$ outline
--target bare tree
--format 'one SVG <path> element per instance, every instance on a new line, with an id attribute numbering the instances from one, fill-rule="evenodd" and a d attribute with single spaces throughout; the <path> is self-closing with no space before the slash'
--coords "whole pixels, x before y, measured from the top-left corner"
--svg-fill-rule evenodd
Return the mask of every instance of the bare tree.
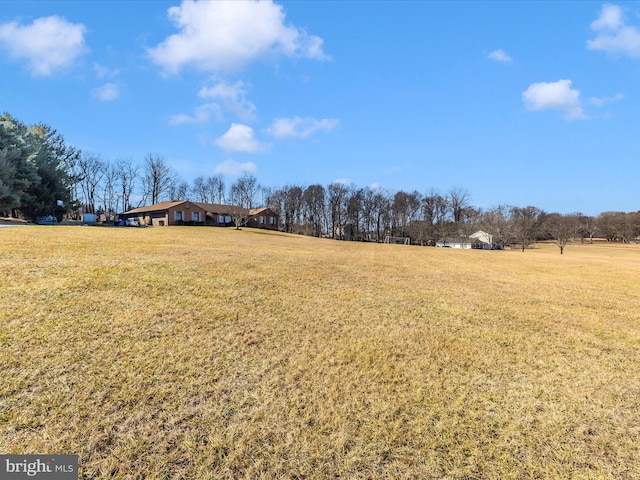
<path id="1" fill-rule="evenodd" d="M 117 213 L 120 199 L 117 193 L 117 186 L 118 174 L 116 166 L 107 162 L 105 165 L 105 171 L 102 184 L 102 200 L 105 211 L 105 216 L 107 221 L 111 221 Z"/>
<path id="2" fill-rule="evenodd" d="M 191 190 L 188 183 L 176 176 L 173 176 L 169 184 L 168 191 L 168 195 L 170 200 L 189 200 L 189 194 Z"/>
<path id="3" fill-rule="evenodd" d="M 579 214 L 580 230 L 582 242 L 584 242 L 584 238 L 589 238 L 591 244 L 593 243 L 593 239 L 597 232 L 597 222 L 595 218 L 591 216 Z"/>
<path id="4" fill-rule="evenodd" d="M 609 241 L 627 243 L 636 238 L 640 233 L 640 213 L 636 212 L 624 213 L 626 212 L 602 212 L 597 219 L 597 228 L 601 231 L 603 236 Z"/>
<path id="5" fill-rule="evenodd" d="M 483 212 L 478 219 L 479 226 L 494 236 L 494 242 L 501 244 L 503 247 L 510 244 L 513 239 L 510 226 L 510 214 L 512 207 L 503 205 L 500 205 Z"/>
<path id="6" fill-rule="evenodd" d="M 152 205 L 157 203 L 169 192 L 174 176 L 172 169 L 165 161 L 162 157 L 152 154 L 148 154 L 145 159 L 143 170 L 143 177 L 144 195 L 145 199 L 150 199 Z"/>
<path id="7" fill-rule="evenodd" d="M 512 207 L 510 211 L 510 222 L 511 230 L 517 242 L 521 244 L 522 252 L 530 245 L 535 242 L 539 231 L 540 219 L 543 212 L 538 208 L 531 206 L 525 207 Z"/>
<path id="8" fill-rule="evenodd" d="M 206 186 L 211 203 L 217 203 L 221 204 L 225 203 L 225 184 L 223 176 L 221 174 L 209 177 L 206 180 Z"/>
<path id="9" fill-rule="evenodd" d="M 96 213 L 96 192 L 99 184 L 105 173 L 106 168 L 105 164 L 98 155 L 90 153 L 86 153 L 81 155 L 77 163 L 79 183 L 83 194 L 83 203 L 87 212 L 92 213 Z"/>
<path id="10" fill-rule="evenodd" d="M 364 217 L 363 213 L 364 189 L 350 188 L 346 202 L 346 226 L 348 231 L 344 233 L 349 237 L 344 239 L 355 241 L 362 240 L 361 233 L 362 227 L 361 223 Z"/>
<path id="11" fill-rule="evenodd" d="M 556 213 L 545 215 L 544 223 L 545 231 L 549 233 L 554 244 L 558 246 L 560 250 L 560 254 L 563 254 L 564 249 L 569 242 L 575 238 L 580 228 L 579 214 L 573 214 L 563 215 Z"/>
<path id="12" fill-rule="evenodd" d="M 117 161 L 116 166 L 119 188 L 119 194 L 122 205 L 123 211 L 129 210 L 132 208 L 131 199 L 138 178 L 139 168 L 133 164 L 131 160 L 127 159 L 122 159 Z"/>
<path id="13" fill-rule="evenodd" d="M 451 189 L 448 195 L 448 199 L 450 206 L 454 224 L 456 229 L 460 224 L 464 222 L 466 209 L 469 205 L 470 195 L 467 190 L 457 187 Z"/>
<path id="14" fill-rule="evenodd" d="M 448 220 L 450 209 L 450 204 L 447 198 L 436 192 L 432 192 L 428 200 L 433 210 L 434 232 L 435 233 L 434 237 L 434 241 L 443 240 L 450 234 L 450 220 Z"/>
<path id="15" fill-rule="evenodd" d="M 229 193 L 229 199 L 231 203 L 228 207 L 229 213 L 235 226 L 236 230 L 240 230 L 240 227 L 246 224 L 249 219 L 249 209 L 243 206 L 244 195 L 239 186 L 235 183 L 231 185 Z"/>
<path id="16" fill-rule="evenodd" d="M 378 189 L 371 188 L 367 188 L 362 190 L 362 210 L 363 232 L 366 240 L 373 240 L 376 222 L 378 210 L 377 196 L 379 193 Z M 375 239 L 379 242 L 379 234 Z"/>
<path id="17" fill-rule="evenodd" d="M 250 210 L 253 208 L 256 197 L 260 188 L 255 177 L 249 174 L 245 173 L 242 177 L 238 178 L 231 186 L 229 192 L 229 199 L 231 204 L 228 207 L 233 223 L 238 230 L 250 220 Z"/>
<path id="18" fill-rule="evenodd" d="M 344 230 L 343 232 L 345 213 L 345 202 L 348 192 L 348 187 L 342 183 L 334 182 L 327 187 L 329 208 L 331 217 L 331 232 L 332 238 L 342 240 L 344 237 Z"/>
<path id="19" fill-rule="evenodd" d="M 303 196 L 303 203 L 302 207 L 304 211 L 304 218 L 310 229 L 311 235 L 317 237 L 321 237 L 323 233 L 327 231 L 326 227 L 328 223 L 326 219 L 326 189 L 321 185 L 317 184 L 308 186 L 304 191 Z"/>
<path id="20" fill-rule="evenodd" d="M 205 179 L 202 175 L 194 179 L 191 189 L 194 199 L 199 202 L 206 203 L 214 203 L 210 201 L 209 192 L 206 183 Z"/>
<path id="21" fill-rule="evenodd" d="M 416 216 L 419 213 L 422 200 L 422 195 L 416 191 L 409 193 L 403 191 L 399 191 L 395 193 L 391 207 L 392 208 L 393 222 L 396 232 L 402 236 L 406 236 L 406 230 L 408 225 L 413 221 L 417 219 Z"/>
<path id="22" fill-rule="evenodd" d="M 261 188 L 254 176 L 246 172 L 242 177 L 238 178 L 230 188 L 230 200 L 232 204 L 239 205 L 246 209 L 250 209 L 254 208 L 258 194 Z"/>
<path id="23" fill-rule="evenodd" d="M 283 195 L 283 200 L 282 204 L 284 217 L 285 232 L 294 232 L 299 230 L 301 225 L 300 218 L 304 191 L 301 186 L 293 185 L 283 187 L 282 191 Z"/>

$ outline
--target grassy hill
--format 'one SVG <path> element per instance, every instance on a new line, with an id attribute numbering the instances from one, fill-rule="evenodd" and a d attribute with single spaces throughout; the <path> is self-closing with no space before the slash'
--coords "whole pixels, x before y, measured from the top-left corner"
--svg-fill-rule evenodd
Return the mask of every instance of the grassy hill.
<path id="1" fill-rule="evenodd" d="M 0 230 L 0 453 L 70 453 L 80 455 L 80 478 L 434 478 L 457 479 L 586 478 L 640 478 L 640 248 L 570 245 L 562 257 L 552 245 L 523 252 L 492 252 L 339 242 L 251 230 L 177 227 L 141 229 L 62 227 L 32 227 Z"/>

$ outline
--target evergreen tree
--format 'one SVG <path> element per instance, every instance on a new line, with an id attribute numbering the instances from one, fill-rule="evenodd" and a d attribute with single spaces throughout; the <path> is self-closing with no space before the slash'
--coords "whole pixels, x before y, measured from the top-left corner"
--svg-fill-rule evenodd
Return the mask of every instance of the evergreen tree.
<path id="1" fill-rule="evenodd" d="M 19 213 L 26 218 L 34 220 L 39 216 L 53 214 L 61 220 L 71 199 L 71 180 L 70 173 L 80 154 L 78 150 L 67 145 L 61 135 L 47 125 L 41 124 L 30 127 L 6 113 L 0 117 L 0 212 L 7 214 Z M 57 201 L 63 201 L 63 208 L 57 205 Z"/>

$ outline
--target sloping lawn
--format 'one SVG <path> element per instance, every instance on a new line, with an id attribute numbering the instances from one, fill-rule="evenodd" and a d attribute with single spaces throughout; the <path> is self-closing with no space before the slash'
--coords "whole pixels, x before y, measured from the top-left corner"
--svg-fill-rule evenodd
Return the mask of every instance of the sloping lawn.
<path id="1" fill-rule="evenodd" d="M 568 246 L 563 256 L 551 245 L 524 252 L 492 252 L 339 242 L 260 231 L 189 227 L 153 228 L 32 227 L 0 229 L 0 453 L 79 454 L 80 478 L 199 479 L 240 478 L 442 478 L 447 479 L 640 478 L 640 249 L 582 245 Z"/>

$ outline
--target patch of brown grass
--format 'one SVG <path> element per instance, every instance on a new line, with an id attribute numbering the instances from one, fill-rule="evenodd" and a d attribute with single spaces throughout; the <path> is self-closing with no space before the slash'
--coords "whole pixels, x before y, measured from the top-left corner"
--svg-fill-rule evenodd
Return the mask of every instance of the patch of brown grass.
<path id="1" fill-rule="evenodd" d="M 487 478 L 640 478 L 640 249 L 583 245 L 569 246 L 561 257 L 556 247 L 546 246 L 527 252 L 490 252 L 338 242 L 248 230 L 179 227 L 139 229 L 58 227 L 0 230 L 0 373 L 0 451 L 7 453 L 78 453 L 81 478 Z"/>

